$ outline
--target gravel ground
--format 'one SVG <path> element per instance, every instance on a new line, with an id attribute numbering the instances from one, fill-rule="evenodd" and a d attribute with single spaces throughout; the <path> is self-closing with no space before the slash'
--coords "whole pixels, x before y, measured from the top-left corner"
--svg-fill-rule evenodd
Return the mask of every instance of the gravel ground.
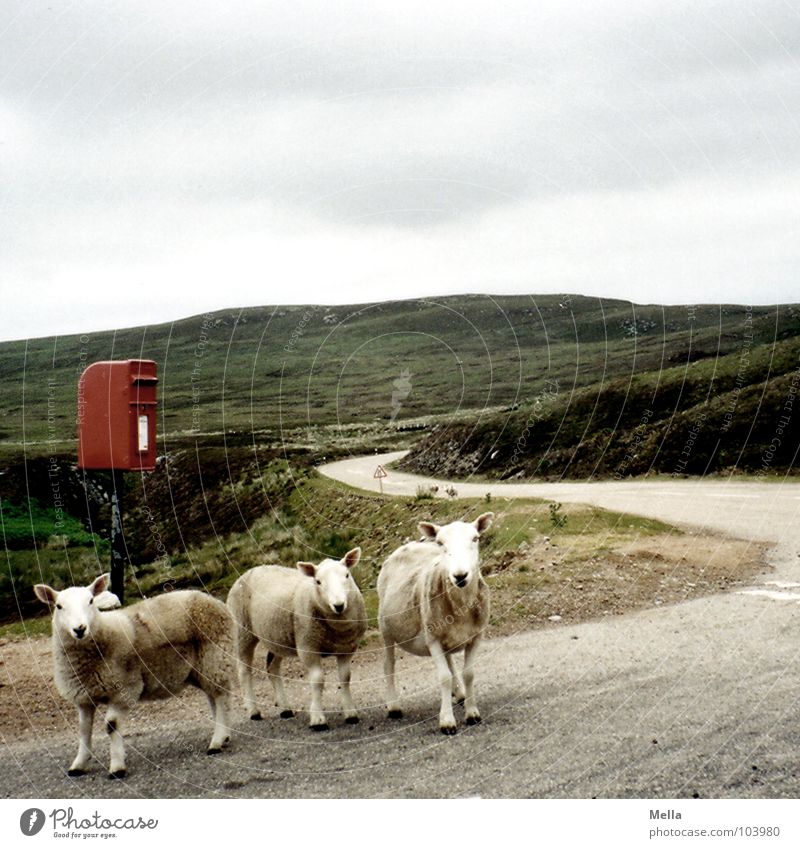
<path id="1" fill-rule="evenodd" d="M 353 692 L 362 709 L 362 724 L 347 727 L 333 711 L 328 734 L 311 734 L 301 719 L 248 722 L 240 713 L 230 751 L 212 759 L 203 754 L 211 731 L 202 696 L 191 691 L 168 703 L 140 705 L 131 718 L 128 740 L 130 778 L 123 782 L 106 780 L 107 740 L 98 732 L 95 770 L 82 779 L 64 776 L 75 747 L 73 710 L 52 691 L 48 645 L 40 640 L 3 646 L 3 699 L 9 686 L 25 719 L 13 729 L 1 714 L 0 788 L 4 797 L 424 797 L 797 797 L 800 792 L 797 717 L 800 607 L 799 524 L 800 486 L 678 481 L 637 484 L 558 484 L 551 497 L 578 500 L 677 522 L 686 521 L 776 544 L 771 555 L 774 572 L 758 581 L 754 592 L 740 590 L 580 624 L 563 624 L 487 640 L 479 660 L 476 684 L 485 722 L 449 738 L 438 734 L 436 690 L 429 660 L 404 656 L 398 668 L 407 715 L 398 722 L 384 718 L 378 655 L 371 644 L 357 663 Z M 27 662 L 41 693 L 32 700 L 15 690 L 12 671 L 18 660 Z M 291 698 L 305 703 L 303 680 L 290 682 Z M 326 701 L 335 706 L 335 685 L 329 684 Z"/>

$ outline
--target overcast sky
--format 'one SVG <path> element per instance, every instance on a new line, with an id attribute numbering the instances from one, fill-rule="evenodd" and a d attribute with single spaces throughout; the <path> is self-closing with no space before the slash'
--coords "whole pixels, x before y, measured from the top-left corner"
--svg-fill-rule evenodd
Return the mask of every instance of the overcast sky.
<path id="1" fill-rule="evenodd" d="M 242 2 L 0 0 L 0 338 L 18 338 L 157 322 L 217 308 L 270 303 L 349 302 L 466 292 L 515 293 L 572 292 L 652 302 L 780 302 L 800 300 L 800 4 L 794 1 L 737 3 L 669 0 L 609 2 L 436 3 Z"/>

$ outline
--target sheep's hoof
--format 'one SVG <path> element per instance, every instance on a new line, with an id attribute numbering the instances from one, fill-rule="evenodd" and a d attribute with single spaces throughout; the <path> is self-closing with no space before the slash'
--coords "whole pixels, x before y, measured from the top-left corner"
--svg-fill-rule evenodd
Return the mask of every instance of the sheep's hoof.
<path id="1" fill-rule="evenodd" d="M 260 721 L 262 720 L 262 716 L 260 712 L 254 712 L 254 713 L 250 715 L 250 720 L 255 721 Z"/>
<path id="2" fill-rule="evenodd" d="M 441 733 L 445 735 L 455 735 L 457 732 L 457 727 L 454 725 L 451 726 L 450 725 L 446 726 L 441 726 L 440 729 Z"/>
<path id="3" fill-rule="evenodd" d="M 483 721 L 480 715 L 475 716 L 468 716 L 466 719 L 466 724 L 471 726 L 479 724 Z"/>
<path id="4" fill-rule="evenodd" d="M 72 768 L 68 770 L 67 775 L 70 777 L 79 777 L 85 775 L 87 772 L 83 769 L 72 769 Z"/>
<path id="5" fill-rule="evenodd" d="M 316 732 L 329 731 L 329 726 L 326 722 L 321 724 L 314 724 L 310 725 L 310 729 Z"/>
<path id="6" fill-rule="evenodd" d="M 388 712 L 388 719 L 400 719 L 403 717 L 403 713 L 401 709 L 390 709 Z"/>
<path id="7" fill-rule="evenodd" d="M 222 747 L 209 747 L 207 750 L 207 755 L 212 756 L 216 755 L 222 752 Z"/>
<path id="8" fill-rule="evenodd" d="M 293 718 L 295 714 L 293 710 L 289 709 L 285 709 L 280 712 L 280 718 L 285 719 Z"/>
<path id="9" fill-rule="evenodd" d="M 345 723 L 352 725 L 358 724 L 360 720 L 357 715 L 353 715 L 345 717 Z"/>
<path id="10" fill-rule="evenodd" d="M 122 768 L 124 769 L 119 769 L 110 773 L 108 778 L 112 780 L 122 779 L 126 778 L 127 774 L 126 769 Z"/>

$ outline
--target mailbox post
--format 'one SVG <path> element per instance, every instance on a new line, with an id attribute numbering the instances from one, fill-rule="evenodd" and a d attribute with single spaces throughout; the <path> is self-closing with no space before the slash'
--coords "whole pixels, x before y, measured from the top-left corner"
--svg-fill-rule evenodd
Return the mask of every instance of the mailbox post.
<path id="1" fill-rule="evenodd" d="M 152 360 L 118 360 L 92 363 L 82 374 L 78 386 L 78 467 L 87 470 L 110 470 L 112 474 L 111 515 L 111 590 L 123 603 L 125 563 L 128 559 L 122 522 L 124 471 L 147 471 L 155 469 L 156 449 L 156 403 L 157 365 Z"/>

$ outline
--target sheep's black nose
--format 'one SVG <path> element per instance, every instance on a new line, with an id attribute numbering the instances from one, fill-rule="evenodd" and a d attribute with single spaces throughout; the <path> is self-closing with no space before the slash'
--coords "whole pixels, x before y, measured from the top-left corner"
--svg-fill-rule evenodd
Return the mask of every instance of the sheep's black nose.
<path id="1" fill-rule="evenodd" d="M 79 639 L 83 638 L 86 632 L 86 625 L 81 625 L 73 628 L 74 635 Z"/>
<path id="2" fill-rule="evenodd" d="M 463 588 L 467 583 L 468 578 L 468 574 L 463 573 L 461 574 L 455 574 L 454 579 L 456 583 L 459 588 Z"/>
<path id="3" fill-rule="evenodd" d="M 338 604 L 334 604 L 334 609 L 337 614 L 341 614 L 343 612 L 345 608 L 345 604 L 343 603 L 336 603 Z"/>

